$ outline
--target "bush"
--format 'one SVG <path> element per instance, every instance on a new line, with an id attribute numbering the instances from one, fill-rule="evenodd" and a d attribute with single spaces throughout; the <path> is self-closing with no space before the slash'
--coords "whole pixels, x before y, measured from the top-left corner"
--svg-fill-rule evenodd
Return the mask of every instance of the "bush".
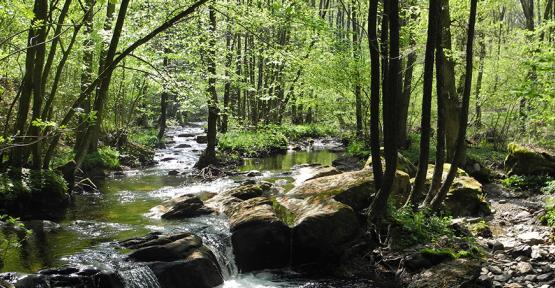
<path id="1" fill-rule="evenodd" d="M 108 146 L 106 146 L 98 149 L 96 152 L 88 154 L 82 164 L 82 168 L 86 171 L 100 168 L 101 169 L 108 169 L 112 170 L 120 167 L 119 158 L 119 152 L 113 148 Z"/>
<path id="2" fill-rule="evenodd" d="M 550 195 L 555 194 L 555 180 L 550 180 L 552 181 L 547 181 L 543 187 L 541 188 L 541 192 L 545 194 L 549 194 Z"/>

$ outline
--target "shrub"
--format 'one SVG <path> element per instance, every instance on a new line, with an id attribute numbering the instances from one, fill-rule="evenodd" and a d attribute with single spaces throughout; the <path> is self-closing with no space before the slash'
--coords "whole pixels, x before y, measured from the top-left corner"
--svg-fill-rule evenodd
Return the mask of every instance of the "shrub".
<path id="1" fill-rule="evenodd" d="M 544 186 L 540 189 L 542 193 L 551 195 L 554 194 L 555 194 L 555 180 L 550 180 L 552 181 L 547 181 Z"/>

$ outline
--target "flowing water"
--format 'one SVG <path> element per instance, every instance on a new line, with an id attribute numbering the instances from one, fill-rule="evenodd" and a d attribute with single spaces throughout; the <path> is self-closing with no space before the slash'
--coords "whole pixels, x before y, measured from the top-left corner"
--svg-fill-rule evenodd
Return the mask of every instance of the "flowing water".
<path id="1" fill-rule="evenodd" d="M 99 185 L 100 193 L 80 193 L 74 196 L 74 200 L 64 220 L 57 225 L 51 225 L 41 229 L 40 224 L 34 223 L 30 227 L 35 227 L 33 235 L 17 249 L 10 249 L 4 257 L 4 266 L 0 271 L 36 272 L 41 269 L 66 265 L 91 265 L 102 269 L 118 271 L 127 282 L 126 286 L 130 288 L 139 287 L 159 288 L 159 285 L 151 270 L 122 260 L 127 251 L 121 249 L 116 243 L 120 240 L 144 235 L 153 231 L 159 231 L 167 233 L 188 231 L 198 234 L 210 248 L 214 251 L 225 274 L 224 288 L 307 287 L 370 287 L 367 283 L 352 283 L 333 280 L 315 280 L 305 279 L 291 271 L 264 271 L 259 273 L 239 274 L 235 266 L 228 223 L 224 217 L 211 215 L 184 220 L 169 221 L 161 219 L 151 208 L 170 198 L 180 195 L 207 191 L 216 193 L 230 187 L 236 186 L 241 177 L 223 178 L 210 182 L 200 182 L 185 176 L 168 176 L 169 170 L 190 171 L 206 145 L 195 142 L 195 136 L 204 133 L 199 123 L 168 131 L 167 136 L 175 141 L 168 148 L 157 150 L 156 157 L 160 163 L 154 167 L 140 170 L 126 171 L 124 176 L 117 178 L 110 178 Z M 241 171 L 258 170 L 263 174 L 257 178 L 273 182 L 287 189 L 292 187 L 296 179 L 302 179 L 304 168 L 290 169 L 296 165 L 308 163 L 328 165 L 337 157 L 334 153 L 324 150 L 291 152 L 262 159 L 247 159 Z M 16 242 L 18 238 L 17 233 L 5 234 L 2 236 Z"/>

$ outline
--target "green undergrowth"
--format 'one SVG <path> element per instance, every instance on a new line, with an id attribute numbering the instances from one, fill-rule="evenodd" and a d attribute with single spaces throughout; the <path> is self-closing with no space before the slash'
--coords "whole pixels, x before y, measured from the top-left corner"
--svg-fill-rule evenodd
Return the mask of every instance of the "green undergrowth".
<path id="1" fill-rule="evenodd" d="M 159 130 L 155 129 L 150 128 L 152 129 L 135 129 L 130 131 L 128 137 L 129 142 L 148 147 L 153 148 L 155 148 L 158 144 L 158 140 L 157 135 L 158 131 Z"/>
<path id="2" fill-rule="evenodd" d="M 322 125 L 287 125 L 283 126 L 273 125 L 259 126 L 256 130 L 243 130 L 235 129 L 223 134 L 218 134 L 218 147 L 220 151 L 235 153 L 245 157 L 252 157 L 265 156 L 274 153 L 286 151 L 289 143 L 292 141 L 297 141 L 309 138 L 318 138 L 330 136 L 335 136 L 339 135 L 338 129 Z"/>
<path id="3" fill-rule="evenodd" d="M 356 139 L 348 142 L 350 143 L 347 145 L 346 152 L 350 155 L 358 158 L 365 159 L 366 159 L 371 156 L 371 151 L 369 145 L 370 144 L 365 141 Z"/>
<path id="4" fill-rule="evenodd" d="M 403 208 L 399 209 L 391 209 L 390 212 L 393 218 L 400 228 L 403 236 L 398 239 L 399 243 L 401 247 L 408 247 L 419 244 L 432 243 L 445 236 L 449 237 L 453 237 L 454 233 L 451 227 L 451 217 L 438 216 L 420 211 L 414 212 L 409 208 Z"/>
<path id="5" fill-rule="evenodd" d="M 221 151 L 235 153 L 239 154 L 246 157 L 250 157 L 263 156 L 278 152 L 287 150 L 288 142 L 286 137 L 282 133 L 266 132 L 262 132 L 254 131 L 256 132 L 244 131 L 233 131 L 220 135 L 218 139 L 218 147 Z"/>
<path id="6" fill-rule="evenodd" d="M 542 192 L 546 194 L 550 194 L 555 192 L 555 181 L 551 177 L 547 176 L 531 176 L 513 175 L 502 180 L 501 179 L 501 183 L 504 187 L 521 191 Z"/>
<path id="7" fill-rule="evenodd" d="M 84 171 L 95 169 L 107 169 L 112 170 L 116 169 L 120 167 L 119 156 L 119 152 L 114 148 L 108 146 L 104 146 L 99 148 L 96 152 L 90 153 L 88 154 L 83 162 L 82 167 Z"/>

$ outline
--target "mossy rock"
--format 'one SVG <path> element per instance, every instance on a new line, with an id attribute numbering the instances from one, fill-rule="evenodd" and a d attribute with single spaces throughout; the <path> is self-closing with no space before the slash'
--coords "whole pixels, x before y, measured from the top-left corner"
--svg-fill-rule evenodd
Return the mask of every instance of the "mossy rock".
<path id="1" fill-rule="evenodd" d="M 504 163 L 505 169 L 509 175 L 524 175 L 528 176 L 537 175 L 548 175 L 555 176 L 555 154 L 536 148 L 526 147 L 516 143 L 510 143 L 508 146 L 508 154 Z"/>
<path id="2" fill-rule="evenodd" d="M 33 171 L 25 170 L 20 179 L 12 179 L 6 174 L 0 174 L 0 212 L 5 213 L 25 219 L 57 219 L 64 215 L 64 209 L 69 203 L 69 196 L 67 184 L 61 175 L 51 170 L 41 170 Z"/>
<path id="3" fill-rule="evenodd" d="M 455 217 L 470 216 L 483 216 L 491 214 L 490 209 L 483 192 L 482 184 L 475 179 L 471 177 L 463 170 L 459 168 L 444 203 L 445 212 Z M 433 164 L 429 164 L 426 179 L 424 191 L 426 194 L 431 184 L 435 167 Z M 442 180 L 446 178 L 451 166 L 449 163 L 445 163 L 443 169 Z M 419 200 L 423 199 L 424 195 L 416 195 L 417 199 Z M 415 178 L 412 178 L 410 183 L 414 184 Z"/>
<path id="4" fill-rule="evenodd" d="M 287 193 L 288 196 L 299 198 L 313 197 L 321 199 L 333 199 L 344 204 L 349 206 L 357 212 L 361 211 L 369 206 L 375 193 L 373 172 L 369 169 L 364 169 L 359 171 L 345 172 L 340 174 L 322 177 L 307 181 L 294 188 Z M 407 173 L 401 171 L 397 171 L 392 190 L 391 197 L 398 199 L 406 199 L 410 191 L 410 179 Z"/>
<path id="5" fill-rule="evenodd" d="M 398 153 L 397 169 L 406 173 L 411 177 L 415 177 L 415 176 L 417 172 L 417 168 L 410 160 L 400 153 Z M 364 168 L 369 169 L 373 168 L 372 167 L 372 157 L 370 156 L 366 162 Z M 382 164 L 383 169 L 385 169 L 385 160 L 383 157 L 384 151 L 383 146 L 380 150 L 380 152 Z"/>

